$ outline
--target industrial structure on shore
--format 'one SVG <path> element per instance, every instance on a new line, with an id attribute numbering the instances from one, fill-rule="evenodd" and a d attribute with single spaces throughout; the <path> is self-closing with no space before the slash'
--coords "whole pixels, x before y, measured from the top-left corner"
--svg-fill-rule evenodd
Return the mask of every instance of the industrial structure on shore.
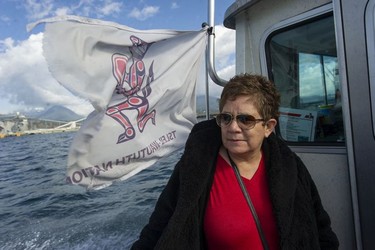
<path id="1" fill-rule="evenodd" d="M 16 114 L 12 115 L 0 115 L 0 138 L 11 136 L 16 136 L 36 134 L 55 133 L 59 132 L 76 131 L 80 128 L 81 123 L 85 118 L 80 119 L 75 121 L 63 121 L 51 120 L 35 118 L 29 118 L 17 112 Z"/>

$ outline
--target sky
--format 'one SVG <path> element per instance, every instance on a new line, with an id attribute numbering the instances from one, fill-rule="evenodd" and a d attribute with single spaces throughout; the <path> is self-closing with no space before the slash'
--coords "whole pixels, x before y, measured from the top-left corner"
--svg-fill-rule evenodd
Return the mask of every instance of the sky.
<path id="1" fill-rule="evenodd" d="M 41 24 L 28 33 L 26 29 L 27 24 L 32 23 L 45 18 L 62 15 L 74 15 L 114 22 L 141 30 L 154 29 L 199 30 L 203 22 L 208 22 L 208 2 L 196 0 L 105 0 L 0 0 L 0 114 L 11 114 L 17 112 L 25 112 L 37 110 L 42 110 L 54 105 L 62 105 L 82 115 L 88 115 L 93 109 L 89 102 L 71 93 L 59 84 L 51 75 L 43 55 L 42 43 L 44 28 Z M 235 31 L 226 28 L 222 25 L 225 12 L 235 0 L 217 0 L 215 4 L 215 65 L 218 76 L 226 80 L 235 74 Z M 197 84 L 197 94 L 204 94 L 205 88 L 205 77 L 201 75 Z M 222 88 L 211 82 L 209 87 L 211 96 L 219 96 Z"/>

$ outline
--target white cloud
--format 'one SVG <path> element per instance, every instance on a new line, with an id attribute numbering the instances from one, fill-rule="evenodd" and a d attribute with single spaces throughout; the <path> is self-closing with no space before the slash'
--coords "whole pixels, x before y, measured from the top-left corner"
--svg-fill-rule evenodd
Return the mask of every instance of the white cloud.
<path id="1" fill-rule="evenodd" d="M 0 21 L 5 22 L 3 23 L 8 23 L 12 20 L 7 16 L 4 15 L 0 16 Z"/>
<path id="2" fill-rule="evenodd" d="M 223 25 L 216 25 L 215 28 L 215 56 L 214 54 L 216 66 L 218 76 L 226 80 L 234 76 L 235 72 L 235 31 L 230 29 L 225 28 Z"/>
<path id="3" fill-rule="evenodd" d="M 39 0 L 27 0 L 24 6 L 29 20 L 38 20 L 49 16 L 56 15 L 65 15 L 70 14 L 84 16 L 94 16 L 98 18 L 119 14 L 123 5 L 122 1 L 104 0 L 82 0 L 78 2 L 74 1 L 66 1 L 72 3 L 69 5 L 62 5 L 55 1 L 51 0 L 37 1 Z"/>
<path id="4" fill-rule="evenodd" d="M 219 26 L 215 26 L 215 47 L 218 66 L 218 68 L 226 67 L 229 64 L 234 64 L 235 39 L 235 31 L 230 29 L 228 29 L 221 25 L 217 25 Z"/>
<path id="5" fill-rule="evenodd" d="M 63 87 L 53 78 L 48 70 L 47 64 L 42 54 L 42 44 L 43 34 L 41 33 L 35 35 L 31 35 L 28 40 L 23 41 L 17 44 L 1 41 L 1 43 L 7 43 L 8 47 L 6 51 L 0 54 L 0 97 L 2 105 L 0 112 L 5 113 L 13 111 L 12 109 L 22 106 L 24 110 L 31 110 L 36 108 L 45 107 L 48 105 L 60 105 L 68 107 L 74 111 L 81 114 L 85 114 L 91 109 L 91 105 L 84 101 L 80 98 L 75 96 Z M 9 106 L 3 104 L 8 102 Z"/>
<path id="6" fill-rule="evenodd" d="M 0 53 L 5 51 L 8 50 L 8 49 L 13 47 L 14 41 L 12 38 L 9 37 L 3 40 L 0 40 Z M 0 69 L 1 71 L 1 67 Z"/>
<path id="7" fill-rule="evenodd" d="M 179 8 L 179 6 L 176 2 L 172 2 L 171 7 L 171 9 L 175 9 Z"/>
<path id="8" fill-rule="evenodd" d="M 222 78 L 226 80 L 228 80 L 234 76 L 235 74 L 235 64 L 233 63 L 234 64 L 230 64 L 225 67 L 220 69 L 219 71 L 218 69 L 218 75 Z"/>
<path id="9" fill-rule="evenodd" d="M 26 0 L 25 4 L 25 8 L 28 14 L 28 18 L 32 20 L 41 19 L 51 14 L 54 7 L 53 5 L 53 1 L 51 0 L 38 1 L 36 0 Z"/>
<path id="10" fill-rule="evenodd" d="M 67 15 L 71 13 L 71 10 L 67 7 L 60 7 L 62 8 L 57 8 L 55 11 L 55 15 L 60 16 Z"/>
<path id="11" fill-rule="evenodd" d="M 121 11 L 122 3 L 120 2 L 113 2 L 109 1 L 99 8 L 99 12 L 104 15 L 106 16 L 110 15 L 114 13 L 119 13 Z"/>
<path id="12" fill-rule="evenodd" d="M 159 7 L 157 6 L 147 6 L 142 9 L 135 8 L 129 13 L 129 17 L 135 18 L 138 20 L 143 21 L 151 17 L 152 17 L 159 12 Z"/>

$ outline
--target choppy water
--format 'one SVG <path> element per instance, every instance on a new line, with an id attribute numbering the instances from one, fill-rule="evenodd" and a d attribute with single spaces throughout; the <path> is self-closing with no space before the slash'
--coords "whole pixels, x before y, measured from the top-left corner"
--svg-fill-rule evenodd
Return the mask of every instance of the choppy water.
<path id="1" fill-rule="evenodd" d="M 146 223 L 158 197 L 168 178 L 181 152 L 175 153 L 126 181 L 118 182 L 107 188 L 101 190 L 87 192 L 81 187 L 73 186 L 65 184 L 65 174 L 68 149 L 75 133 L 52 134 L 25 136 L 0 139 L 0 249 L 124 249 L 128 249 L 137 237 L 141 229 Z"/>

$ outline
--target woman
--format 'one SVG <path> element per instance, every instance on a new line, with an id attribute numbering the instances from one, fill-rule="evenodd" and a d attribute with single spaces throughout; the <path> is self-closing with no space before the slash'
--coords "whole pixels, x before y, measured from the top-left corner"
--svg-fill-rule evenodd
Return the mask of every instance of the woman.
<path id="1" fill-rule="evenodd" d="M 322 206 L 318 192 L 312 179 L 302 161 L 273 132 L 277 122 L 280 98 L 273 84 L 261 76 L 244 74 L 233 77 L 223 89 L 219 106 L 220 114 L 213 120 L 201 122 L 194 126 L 187 140 L 184 153 L 175 168 L 165 188 L 161 194 L 149 222 L 141 232 L 139 240 L 134 243 L 132 249 L 288 249 L 338 249 L 338 240 L 330 225 L 330 218 Z M 249 202 L 246 201 L 246 192 L 250 198 Z M 240 177 L 236 178 L 236 170 L 238 170 Z M 241 189 L 241 182 L 244 186 L 244 190 Z M 253 213 L 251 207 L 255 208 Z"/>

